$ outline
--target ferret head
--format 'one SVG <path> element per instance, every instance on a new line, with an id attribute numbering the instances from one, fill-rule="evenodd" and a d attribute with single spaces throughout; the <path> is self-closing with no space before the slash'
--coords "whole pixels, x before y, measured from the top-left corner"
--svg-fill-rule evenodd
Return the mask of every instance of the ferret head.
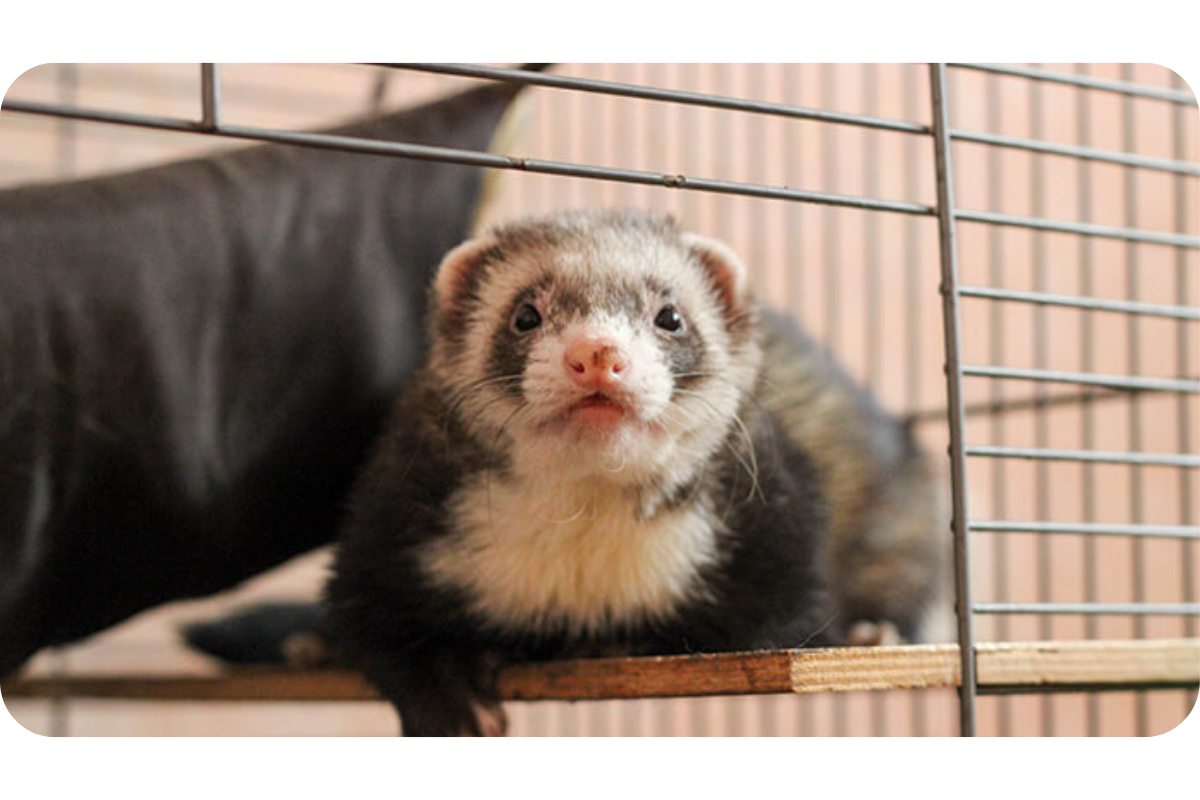
<path id="1" fill-rule="evenodd" d="M 450 410 L 480 444 L 504 452 L 516 474 L 541 480 L 606 479 L 620 484 L 652 482 L 664 489 L 681 483 L 728 437 L 740 405 L 755 380 L 760 356 L 754 335 L 755 312 L 741 260 L 723 244 L 681 231 L 670 218 L 631 212 L 573 212 L 499 227 L 454 249 L 442 262 L 435 282 L 431 371 L 443 389 Z"/>

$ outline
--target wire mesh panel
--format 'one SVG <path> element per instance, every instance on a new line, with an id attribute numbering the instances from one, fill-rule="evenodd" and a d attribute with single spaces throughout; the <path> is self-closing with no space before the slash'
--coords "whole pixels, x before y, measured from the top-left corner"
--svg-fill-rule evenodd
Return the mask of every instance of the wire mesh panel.
<path id="1" fill-rule="evenodd" d="M 468 163 L 493 170 L 482 223 L 577 206 L 627 206 L 670 211 L 691 228 L 728 241 L 749 263 L 755 288 L 768 304 L 787 309 L 828 345 L 889 410 L 910 416 L 930 452 L 959 451 L 944 467 L 959 479 L 961 624 L 954 629 L 950 577 L 935 639 L 964 641 L 966 685 L 959 700 L 947 689 L 808 696 L 514 704 L 510 712 L 518 734 L 951 735 L 963 729 L 997 735 L 1152 734 L 1171 728 L 1192 708 L 1195 692 L 1178 688 L 1052 696 L 974 697 L 972 642 L 1196 637 L 1198 357 L 1197 116 L 1193 97 L 1168 70 L 1151 66 L 937 66 L 911 65 L 660 65 L 563 65 L 548 73 L 463 65 L 329 66 L 47 66 L 30 72 L 10 91 L 0 123 L 0 181 L 9 184 L 117 170 L 250 140 Z M 381 107 L 412 103 L 485 79 L 528 83 L 517 139 L 505 153 L 469 153 L 430 147 L 310 136 L 301 130 Z M 143 732 L 392 733 L 392 723 L 377 709 L 328 706 L 302 721 L 282 713 L 275 721 L 242 708 L 169 715 L 146 705 L 72 701 L 63 726 L 70 733 Z M 175 621 L 207 614 L 230 600 L 220 599 L 148 615 L 67 654 L 65 668 L 74 672 L 155 664 L 198 670 L 199 660 L 163 646 Z M 258 583 L 236 599 L 313 589 L 323 573 L 321 556 Z M 947 392 L 940 285 L 957 349 Z M 17 717 L 46 730 L 45 708 L 24 700 Z M 952 281 L 941 270 L 952 260 L 958 272 Z"/>
<path id="2" fill-rule="evenodd" d="M 976 633 L 980 639 L 1147 638 L 1184 635 L 1196 624 L 1194 525 L 1196 444 L 1184 435 L 1197 414 L 1197 363 L 1187 341 L 1196 335 L 1196 298 L 1185 277 L 1196 265 L 1195 191 L 1196 149 L 1180 138 L 1188 115 L 1195 119 L 1191 96 L 1147 85 L 1155 71 L 1148 67 L 1076 67 L 1072 71 L 963 65 L 949 71 L 952 159 L 986 180 L 957 182 L 960 243 L 960 326 L 964 348 L 961 378 L 967 407 L 987 408 L 986 420 L 968 418 L 965 432 L 972 546 L 984 548 L 970 572 Z M 1003 734 L 1100 734 L 1123 729 L 1144 735 L 1168 730 L 1194 703 L 1194 694 L 1164 692 L 1122 696 L 995 698 L 979 702 L 979 730 Z M 1102 79 L 1089 74 L 1094 69 L 1118 74 Z M 1152 197 L 1138 193 L 1146 185 L 1156 186 Z"/>

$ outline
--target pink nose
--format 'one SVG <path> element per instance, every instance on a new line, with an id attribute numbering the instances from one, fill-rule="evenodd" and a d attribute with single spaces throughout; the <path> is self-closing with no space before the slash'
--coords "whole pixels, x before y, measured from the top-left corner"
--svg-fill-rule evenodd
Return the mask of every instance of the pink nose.
<path id="1" fill-rule="evenodd" d="M 622 379 L 621 373 L 627 368 L 628 361 L 614 342 L 598 338 L 583 338 L 570 343 L 565 350 L 564 359 L 564 366 L 569 377 L 580 386 L 592 389 L 601 389 L 617 385 Z"/>

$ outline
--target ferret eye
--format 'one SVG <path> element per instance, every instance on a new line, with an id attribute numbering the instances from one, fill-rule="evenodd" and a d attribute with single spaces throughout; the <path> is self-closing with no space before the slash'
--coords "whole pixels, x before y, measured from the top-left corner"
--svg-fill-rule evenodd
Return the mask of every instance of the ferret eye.
<path id="1" fill-rule="evenodd" d="M 682 318 L 675 307 L 672 305 L 665 305 L 658 313 L 654 321 L 656 326 L 669 332 L 676 332 L 680 330 L 683 324 Z"/>
<path id="2" fill-rule="evenodd" d="M 527 303 L 521 305 L 515 313 L 512 321 L 512 325 L 515 330 L 520 333 L 526 333 L 535 329 L 541 325 L 542 321 L 541 315 L 533 305 Z"/>

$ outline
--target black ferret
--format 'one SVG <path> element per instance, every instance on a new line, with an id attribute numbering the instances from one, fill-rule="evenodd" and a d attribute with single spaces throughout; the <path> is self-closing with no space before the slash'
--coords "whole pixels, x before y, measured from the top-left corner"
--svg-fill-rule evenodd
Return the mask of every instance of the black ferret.
<path id="1" fill-rule="evenodd" d="M 122 174 L 0 191 L 0 679 L 7 678 L 43 647 L 72 643 L 164 602 L 216 593 L 335 538 L 353 479 L 382 430 L 394 395 L 425 359 L 422 325 L 425 293 L 443 253 L 468 235 L 484 177 L 473 167 L 274 145 L 263 145 Z M 342 136 L 477 150 L 486 149 L 519 87 L 492 83 L 413 108 L 325 131 Z"/>
<path id="2" fill-rule="evenodd" d="M 431 360 L 398 399 L 386 432 L 357 483 L 327 589 L 325 628 L 341 658 L 360 670 L 397 709 L 406 735 L 499 734 L 505 727 L 494 678 L 499 667 L 512 662 L 604 654 L 661 654 L 879 642 L 894 633 L 913 639 L 935 592 L 944 515 L 940 486 L 906 428 L 886 413 L 795 325 L 756 306 L 740 259 L 723 244 L 683 231 L 669 218 L 637 212 L 594 211 L 566 213 L 497 228 L 454 249 L 442 262 L 433 290 Z"/>

